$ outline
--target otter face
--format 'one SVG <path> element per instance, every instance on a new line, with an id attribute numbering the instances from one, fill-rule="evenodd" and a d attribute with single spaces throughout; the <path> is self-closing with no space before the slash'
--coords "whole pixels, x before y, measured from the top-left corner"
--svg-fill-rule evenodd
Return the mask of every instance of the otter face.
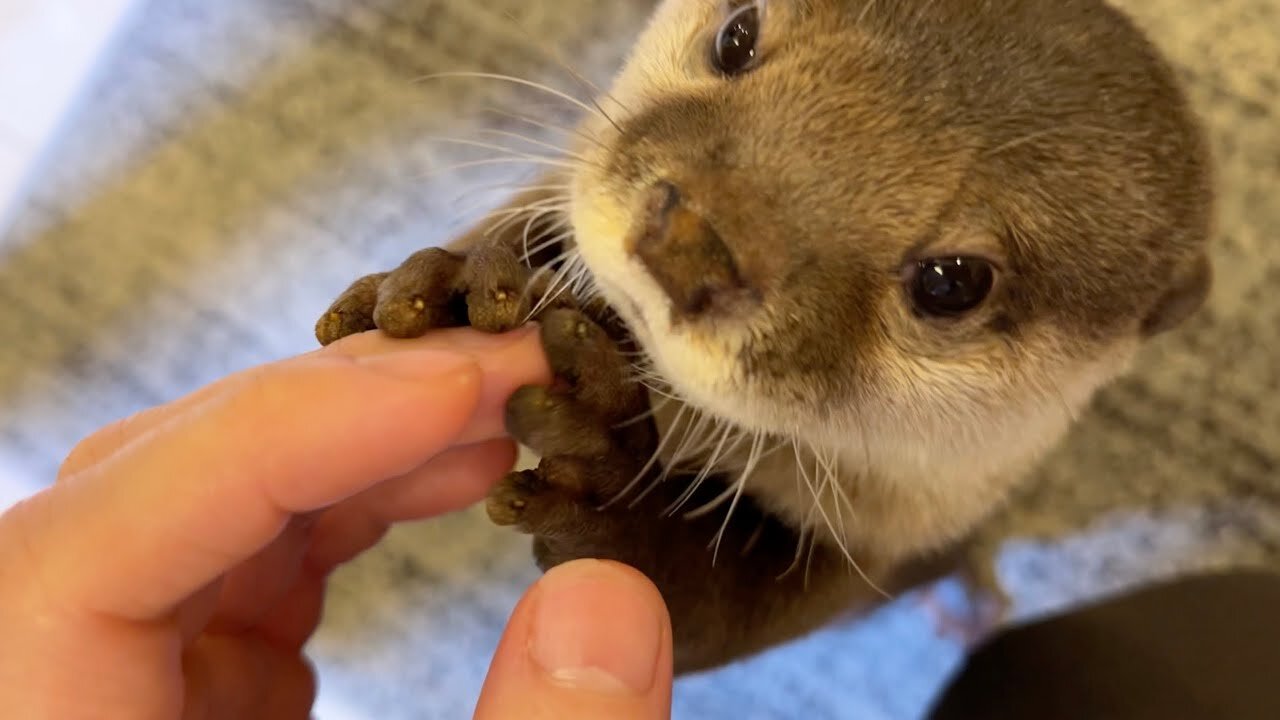
<path id="1" fill-rule="evenodd" d="M 1030 460 L 1056 440 L 1096 389 L 1123 369 L 1143 337 L 1177 324 L 1201 303 L 1208 283 L 1209 183 L 1202 139 L 1167 68 L 1128 21 L 1098 1 L 834 0 L 664 0 L 602 105 L 611 119 L 593 118 L 584 128 L 596 139 L 575 149 L 584 160 L 574 173 L 571 214 L 582 259 L 672 387 L 696 406 L 747 428 L 858 448 L 872 468 L 909 468 L 947 480 L 949 466 L 982 481 Z"/>

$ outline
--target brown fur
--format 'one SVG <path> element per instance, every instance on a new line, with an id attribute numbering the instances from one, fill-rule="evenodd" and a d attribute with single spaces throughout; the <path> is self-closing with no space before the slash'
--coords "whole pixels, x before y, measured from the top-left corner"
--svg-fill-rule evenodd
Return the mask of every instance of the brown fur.
<path id="1" fill-rule="evenodd" d="M 894 593 L 940 573 L 937 559 L 956 549 L 1037 459 L 1058 440 L 1095 391 L 1123 370 L 1142 340 L 1177 326 L 1202 303 L 1212 276 L 1204 246 L 1210 230 L 1211 198 L 1205 143 L 1168 66 L 1128 20 L 1098 0 L 769 0 L 758 68 L 726 79 L 707 66 L 708 45 L 726 14 L 720 0 L 665 0 L 602 105 L 611 116 L 588 119 L 569 198 L 575 246 L 605 301 L 575 311 L 563 297 L 540 313 L 549 357 L 562 385 L 518 392 L 510 404 L 510 430 L 544 458 L 537 470 L 511 476 L 491 497 L 490 516 L 532 534 L 542 567 L 580 556 L 609 557 L 631 563 L 655 579 L 672 609 L 679 671 L 711 667 L 775 645 L 881 599 L 866 578 Z M 525 238 L 520 223 L 487 237 L 478 229 L 446 251 L 424 250 L 395 271 L 358 281 L 316 326 L 322 343 L 375 325 L 394 336 L 414 336 L 431 327 L 466 322 L 491 331 L 520 323 L 546 288 L 546 274 L 527 294 L 528 270 L 518 261 Z M 664 434 L 687 432 L 669 413 L 626 424 L 649 406 L 615 345 L 636 343 L 694 414 L 795 445 L 795 457 L 763 460 L 745 486 L 741 454 L 721 457 L 684 507 L 695 508 L 734 487 L 745 491 L 718 511 L 690 520 L 667 512 L 699 476 L 666 453 L 669 476 L 647 465 Z M 918 259 L 957 254 L 985 256 L 999 268 L 993 296 L 969 316 L 941 321 L 915 312 L 903 280 Z M 514 200 L 513 209 L 549 196 L 535 192 Z M 822 466 L 826 486 L 802 490 Z"/>

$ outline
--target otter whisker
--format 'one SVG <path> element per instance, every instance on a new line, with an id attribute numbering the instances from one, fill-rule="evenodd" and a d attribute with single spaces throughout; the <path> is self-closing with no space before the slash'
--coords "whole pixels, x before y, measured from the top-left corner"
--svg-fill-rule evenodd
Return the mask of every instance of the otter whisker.
<path id="1" fill-rule="evenodd" d="M 830 492 L 832 479 L 830 473 L 824 473 L 822 460 L 815 455 L 814 473 L 817 501 L 825 505 L 825 496 Z M 829 526 L 832 532 L 840 537 L 846 537 L 846 530 L 843 517 L 843 509 L 838 503 L 834 503 L 831 511 L 836 521 Z"/>
<path id="2" fill-rule="evenodd" d="M 797 463 L 797 471 L 803 474 L 803 479 L 809 490 L 814 506 L 834 538 L 837 546 L 846 560 L 854 569 L 862 580 L 875 591 L 887 599 L 892 599 L 890 595 L 881 588 L 865 573 L 849 551 L 846 539 L 836 531 L 831 518 L 824 506 L 819 492 L 803 463 Z M 820 455 L 816 448 L 811 446 L 809 451 L 816 456 Z"/>
<path id="3" fill-rule="evenodd" d="M 558 196 L 568 199 L 572 186 L 567 183 L 554 184 L 526 185 L 520 180 L 502 180 L 498 181 L 474 183 L 464 188 L 453 197 L 453 205 L 465 208 L 459 214 L 466 215 L 476 208 L 465 207 L 464 201 L 468 201 L 472 196 L 484 192 L 490 192 L 504 189 L 517 188 L 522 192 L 531 191 L 537 191 L 556 192 Z"/>
<path id="4" fill-rule="evenodd" d="M 738 478 L 726 491 L 709 502 L 684 514 L 686 520 L 693 520 L 704 516 L 717 509 L 727 501 L 740 494 L 746 478 L 754 470 L 759 458 L 759 453 L 763 437 L 762 433 L 754 432 L 750 434 L 752 441 L 751 448 L 744 470 L 740 473 Z M 717 534 L 717 543 L 719 535 L 723 533 L 723 528 L 721 532 Z"/>
<path id="5" fill-rule="evenodd" d="M 479 134 L 492 135 L 520 141 L 575 159 L 587 164 L 594 164 L 591 160 L 580 154 L 563 147 L 519 133 L 497 129 L 484 128 L 474 131 Z"/>
<path id="6" fill-rule="evenodd" d="M 524 319 L 525 324 L 538 315 L 544 307 L 559 298 L 568 288 L 562 284 L 566 276 L 572 269 L 575 261 L 580 261 L 576 250 L 570 250 L 563 253 L 561 257 L 540 268 L 531 276 L 526 284 L 525 297 L 534 289 L 536 281 L 540 279 L 545 273 L 550 272 L 554 266 L 561 258 L 565 258 L 565 264 L 555 271 L 546 291 L 535 306 Z"/>
<path id="7" fill-rule="evenodd" d="M 667 444 L 673 435 L 670 431 L 662 435 L 656 448 L 650 458 L 642 468 L 638 471 L 633 479 L 600 508 L 607 509 L 625 497 L 637 487 L 644 477 L 655 465 L 659 460 Z M 690 410 L 690 406 L 682 405 L 675 418 L 673 425 L 678 423 L 685 413 Z"/>
<path id="8" fill-rule="evenodd" d="M 546 218 L 560 218 L 553 222 L 548 223 L 545 232 L 555 232 L 567 226 L 568 220 L 564 218 L 564 209 L 550 200 L 541 204 L 529 204 L 514 213 L 509 213 L 505 219 L 502 214 L 492 215 L 493 223 L 484 229 L 484 236 L 490 238 L 501 232 L 505 232 L 523 218 L 527 218 L 520 237 L 521 246 L 524 251 L 521 260 L 525 261 L 525 266 L 531 266 L 530 260 L 534 254 L 529 250 L 529 237 L 535 224 Z"/>
<path id="9" fill-rule="evenodd" d="M 871 442 L 860 414 L 855 414 L 854 419 L 857 434 L 861 442 L 863 456 L 861 467 L 865 473 L 873 467 L 871 449 Z"/>
<path id="10" fill-rule="evenodd" d="M 735 432 L 733 425 L 726 424 L 718 444 L 699 472 L 673 504 L 664 511 L 664 516 L 673 516 L 683 508 L 695 495 L 705 481 L 716 468 L 718 460 L 725 453 L 728 442 Z M 739 446 L 743 435 L 739 434 L 738 442 L 732 447 Z"/>
<path id="11" fill-rule="evenodd" d="M 575 262 L 579 259 L 578 252 L 574 247 L 564 251 L 547 266 L 554 272 L 540 304 L 535 309 L 534 314 L 542 309 L 544 303 L 550 303 L 563 289 L 564 281 L 573 270 Z"/>
<path id="12" fill-rule="evenodd" d="M 641 385 L 651 392 L 660 396 L 676 400 L 682 400 L 678 392 L 667 383 L 660 378 L 654 377 L 636 376 L 630 379 L 630 383 Z"/>
<path id="13" fill-rule="evenodd" d="M 476 223 L 477 228 L 483 226 L 481 233 L 485 238 L 491 238 L 495 235 L 505 231 L 527 216 L 542 217 L 564 212 L 561 208 L 553 204 L 532 204 L 512 209 L 502 209 L 489 212 L 479 218 Z"/>
<path id="14" fill-rule="evenodd" d="M 596 115 L 616 126 L 610 117 L 597 107 L 593 107 L 569 94 L 545 84 L 514 76 L 497 73 L 460 71 L 427 74 L 415 79 L 416 82 L 425 82 L 430 80 L 456 78 L 485 79 L 529 87 L 565 101 L 591 114 Z M 620 133 L 622 128 L 617 128 Z"/>
<path id="15" fill-rule="evenodd" d="M 836 507 L 837 513 L 842 515 L 840 502 L 849 510 L 851 518 L 856 517 L 856 513 L 845 489 L 839 481 L 838 455 L 832 449 L 830 458 L 815 448 L 814 454 L 821 469 L 825 474 L 823 481 L 824 486 L 830 489 L 834 500 L 838 501 Z"/>
<path id="16" fill-rule="evenodd" d="M 858 16 L 855 22 L 856 25 L 861 26 L 866 18 L 875 6 L 878 0 L 867 0 L 862 11 Z"/>
<path id="17" fill-rule="evenodd" d="M 717 420 L 709 414 L 696 412 L 697 421 L 696 425 L 691 424 L 684 434 L 683 442 L 678 446 L 668 467 L 672 470 L 678 470 L 681 462 L 688 457 L 696 456 L 703 444 L 701 437 L 707 425 L 715 426 Z"/>
<path id="18" fill-rule="evenodd" d="M 1114 136 L 1120 138 L 1136 137 L 1146 133 L 1125 132 L 1107 128 L 1086 125 L 1072 124 L 1041 129 L 1011 140 L 983 153 L 981 157 L 987 159 L 1051 135 L 1067 132 L 1083 131 Z"/>
<path id="19" fill-rule="evenodd" d="M 637 364 L 633 364 L 632 368 L 635 372 L 636 376 L 661 382 L 665 382 L 665 379 L 658 374 L 652 367 L 642 366 Z"/>
<path id="20" fill-rule="evenodd" d="M 635 416 L 614 425 L 613 429 L 624 429 L 645 421 L 656 416 L 656 414 L 672 402 L 672 398 L 663 398 L 651 405 L 649 409 Z"/>
<path id="21" fill-rule="evenodd" d="M 829 492 L 833 500 L 834 511 L 838 533 L 841 538 L 848 538 L 845 520 L 845 507 L 848 500 L 839 487 L 838 477 L 831 467 L 826 467 L 824 476 L 819 485 L 821 495 Z M 819 467 L 823 467 L 825 463 L 819 454 L 817 461 L 816 473 Z M 853 507 L 849 506 L 851 516 Z"/>
<path id="22" fill-rule="evenodd" d="M 520 245 L 524 252 L 520 259 L 525 261 L 525 266 L 530 266 L 537 252 L 529 249 L 529 237 L 534 231 L 534 225 L 547 217 L 559 217 L 555 222 L 549 223 L 543 230 L 543 234 L 564 231 L 546 242 L 539 243 L 538 251 L 544 250 L 561 242 L 572 236 L 573 232 L 568 221 L 567 209 L 556 206 L 550 206 L 530 216 L 520 234 Z"/>
<path id="23" fill-rule="evenodd" d="M 572 159 L 585 164 L 591 164 L 591 162 L 579 155 L 547 143 L 542 143 L 548 148 L 555 152 L 555 156 L 546 156 L 495 143 L 468 139 L 443 136 L 428 136 L 423 139 L 428 142 L 491 150 L 503 153 L 509 157 L 525 157 L 540 158 L 547 157 L 558 158 L 562 157 Z"/>
<path id="24" fill-rule="evenodd" d="M 699 472 L 697 481 L 689 491 L 696 491 L 697 487 L 711 471 L 724 468 L 720 458 L 728 459 L 731 454 L 738 449 L 749 434 L 725 420 L 711 416 L 710 426 L 702 425 L 697 429 L 699 433 L 705 432 L 705 437 L 700 440 L 689 454 L 690 459 L 702 456 L 703 460 L 696 465 Z M 716 433 L 720 427 L 726 427 L 732 437 L 736 437 L 735 442 L 728 447 L 727 452 L 720 452 L 715 457 L 715 462 L 708 462 L 704 452 L 714 444 L 719 445 L 716 441 Z M 664 470 L 664 475 L 668 474 L 677 467 L 674 463 Z M 690 467 L 690 472 L 695 468 Z"/>
<path id="25" fill-rule="evenodd" d="M 484 233 L 488 237 L 492 237 L 493 233 L 501 232 L 512 226 L 526 215 L 543 216 L 551 213 L 567 211 L 568 199 L 563 197 L 552 197 L 532 202 L 525 205 L 513 208 L 499 209 L 487 214 L 481 221 L 490 220 L 499 220 L 501 221 L 487 228 Z"/>
<path id="26" fill-rule="evenodd" d="M 538 315 L 545 307 L 554 302 L 571 289 L 569 279 L 578 269 L 582 262 L 579 252 L 575 249 L 565 253 L 569 256 L 553 278 L 543 296 L 524 320 L 528 322 Z"/>
<path id="27" fill-rule="evenodd" d="M 579 82 L 587 91 L 591 98 L 590 103 L 621 133 L 621 129 L 613 119 L 596 100 L 595 96 L 603 94 L 626 111 L 626 108 L 615 98 L 611 94 L 603 92 L 599 87 L 570 65 L 554 48 L 538 38 L 526 28 L 512 15 L 508 12 L 508 19 L 541 51 L 552 59 Z"/>
<path id="28" fill-rule="evenodd" d="M 603 291 L 592 277 L 591 284 L 582 293 L 580 300 L 584 305 L 589 305 L 603 298 Z"/>
<path id="29" fill-rule="evenodd" d="M 528 298 L 534 293 L 538 281 L 543 277 L 553 271 L 555 262 L 561 258 L 557 258 L 556 260 L 543 265 L 535 269 L 535 270 L 526 281 L 525 285 L 520 298 L 521 303 Z"/>
<path id="30" fill-rule="evenodd" d="M 594 286 L 594 279 L 589 268 L 579 253 L 575 253 L 572 263 L 572 271 L 566 281 L 567 291 L 577 302 L 581 303 L 588 290 Z"/>
<path id="31" fill-rule="evenodd" d="M 818 539 L 817 541 L 816 531 L 811 538 L 808 556 L 805 565 L 805 576 L 803 585 L 807 590 L 809 585 L 813 560 L 816 551 Z"/>
<path id="32" fill-rule="evenodd" d="M 1072 423 L 1078 423 L 1080 419 L 1077 413 L 1071 406 L 1061 388 L 1058 384 L 1049 379 L 1047 380 L 1049 389 L 1056 399 L 1061 405 L 1065 416 Z"/>
<path id="33" fill-rule="evenodd" d="M 575 135 L 595 145 L 601 149 L 607 150 L 608 146 L 595 136 L 582 129 L 566 127 L 539 120 L 530 116 L 503 110 L 491 107 L 487 107 L 485 111 L 545 130 Z"/>
<path id="34" fill-rule="evenodd" d="M 767 525 L 767 519 L 763 517 L 758 524 L 756 529 L 745 543 L 741 552 L 741 557 L 746 557 L 753 550 L 760 540 Z"/>
<path id="35" fill-rule="evenodd" d="M 843 523 L 843 512 L 840 508 L 842 507 L 847 510 L 851 520 L 856 520 L 857 516 L 853 503 L 848 495 L 847 490 L 833 476 L 829 486 L 832 492 L 833 498 L 836 502 L 837 512 L 840 516 L 842 535 L 844 530 Z"/>
<path id="36" fill-rule="evenodd" d="M 795 555 L 792 564 L 787 567 L 784 571 L 775 577 L 775 581 L 781 581 L 797 570 L 801 565 L 804 554 L 804 547 L 806 540 L 809 536 L 809 532 L 805 526 L 802 526 L 797 539 Z"/>
<path id="37" fill-rule="evenodd" d="M 540 275 L 563 269 L 563 263 L 569 260 L 571 256 L 576 255 L 578 251 L 575 247 L 564 250 L 557 256 L 549 260 L 537 269 L 535 276 L 531 280 L 535 279 Z"/>
<path id="38" fill-rule="evenodd" d="M 704 413 L 702 419 L 690 434 L 690 447 L 685 456 L 691 459 L 705 454 L 716 440 L 716 432 L 725 422 L 716 416 Z"/>
<path id="39" fill-rule="evenodd" d="M 689 441 L 692 434 L 702 432 L 701 428 L 705 426 L 708 416 L 695 409 L 692 414 L 699 416 L 699 425 L 694 431 L 686 431 L 680 448 L 674 453 L 670 461 L 666 463 L 662 471 L 637 497 L 630 506 L 635 507 L 655 489 L 667 480 L 671 473 L 680 469 L 678 465 L 682 458 L 682 449 Z M 685 496 L 691 495 L 714 466 L 714 462 L 704 462 L 696 478 L 684 492 Z M 714 437 L 716 425 L 721 421 L 712 417 L 709 436 Z M 661 511 L 664 516 L 674 515 L 674 510 L 669 507 Z M 676 427 L 674 423 L 669 432 L 673 434 Z M 699 444 L 699 449 L 708 443 L 704 442 Z M 691 418 L 687 423 L 693 423 Z"/>
<path id="40" fill-rule="evenodd" d="M 803 556 L 806 538 L 812 534 L 816 537 L 812 530 L 815 511 L 815 505 L 811 503 L 810 508 L 806 511 L 804 519 L 801 523 L 796 545 L 795 557 L 791 565 L 775 579 L 779 581 L 785 578 L 800 567 Z M 794 466 L 800 468 L 804 462 L 801 456 L 799 443 L 792 442 L 794 461 Z M 803 497 L 805 493 L 801 481 L 801 473 L 797 471 L 795 475 L 796 489 L 796 497 Z M 806 573 L 805 586 L 807 590 L 808 577 Z"/>
<path id="41" fill-rule="evenodd" d="M 716 564 L 723 539 L 726 533 L 734 513 L 740 503 L 746 487 L 747 481 L 755 470 L 760 460 L 760 453 L 765 437 L 763 433 L 757 433 L 752 447 L 752 453 L 747 466 L 735 484 L 736 489 L 722 525 L 715 538 L 715 549 L 713 553 L 712 566 Z"/>
<path id="42" fill-rule="evenodd" d="M 681 463 L 686 456 L 686 451 L 690 444 L 695 432 L 707 421 L 707 416 L 695 408 L 686 420 L 686 425 L 681 429 L 681 440 L 665 464 L 655 483 L 665 482 L 672 472 L 677 471 Z M 668 431 L 673 434 L 677 431 L 678 425 L 674 425 Z"/>
<path id="43" fill-rule="evenodd" d="M 570 291 L 572 295 L 579 298 L 586 292 L 587 288 L 592 286 L 594 281 L 590 269 L 585 263 L 581 261 L 577 263 L 577 268 L 576 272 L 569 283 Z"/>
<path id="44" fill-rule="evenodd" d="M 492 158 L 456 163 L 437 168 L 417 176 L 418 180 L 430 179 L 442 174 L 480 167 L 500 165 L 519 165 L 523 164 L 536 165 L 573 170 L 577 169 L 576 165 L 568 161 L 561 161 L 553 158 L 535 157 L 507 157 L 503 158 Z"/>
<path id="45" fill-rule="evenodd" d="M 838 546 L 851 564 L 857 565 L 845 548 L 843 536 L 837 534 L 823 503 L 820 493 L 815 484 L 815 480 L 810 477 L 806 462 L 798 461 L 796 465 L 797 474 L 801 477 L 811 499 L 810 520 L 815 511 L 821 518 L 834 538 Z M 817 459 L 817 450 L 810 445 L 810 453 Z M 808 567 L 806 567 L 806 585 L 808 580 Z M 819 466 L 820 461 L 816 461 Z M 799 454 L 797 449 L 797 458 Z"/>
<path id="46" fill-rule="evenodd" d="M 634 378 L 630 381 L 635 384 L 640 384 L 647 390 L 665 399 L 683 402 L 684 398 L 680 397 L 672 392 L 668 387 L 661 387 L 653 384 L 641 378 Z"/>
<path id="47" fill-rule="evenodd" d="M 561 244 L 573 236 L 573 231 L 567 231 L 546 240 L 530 248 L 527 239 L 524 242 L 525 251 L 521 260 L 528 265 L 532 262 L 532 258 L 541 252 L 557 245 Z"/>
<path id="48" fill-rule="evenodd" d="M 630 379 L 634 382 L 642 382 L 652 387 L 653 389 L 665 392 L 671 391 L 670 385 L 666 380 L 654 371 L 633 365 L 631 372 Z"/>
<path id="49" fill-rule="evenodd" d="M 924 24 L 929 18 L 928 14 L 935 0 L 921 0 L 919 3 L 913 6 L 910 12 L 909 21 L 914 23 L 918 27 Z"/>

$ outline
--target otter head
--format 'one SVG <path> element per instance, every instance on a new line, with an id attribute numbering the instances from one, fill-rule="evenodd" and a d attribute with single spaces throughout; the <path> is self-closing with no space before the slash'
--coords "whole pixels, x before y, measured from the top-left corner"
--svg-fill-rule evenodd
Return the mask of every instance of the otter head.
<path id="1" fill-rule="evenodd" d="M 1167 67 L 1130 23 L 1097 1 L 664 0 L 602 105 L 610 117 L 590 119 L 573 182 L 571 213 L 582 258 L 607 298 L 634 330 L 658 372 L 692 405 L 740 426 L 844 451 L 872 479 L 945 505 L 957 497 L 988 501 L 1059 438 L 1096 389 L 1123 371 L 1143 339 L 1177 325 L 1203 302 L 1210 279 L 1204 247 L 1210 224 L 1209 180 L 1203 139 Z"/>

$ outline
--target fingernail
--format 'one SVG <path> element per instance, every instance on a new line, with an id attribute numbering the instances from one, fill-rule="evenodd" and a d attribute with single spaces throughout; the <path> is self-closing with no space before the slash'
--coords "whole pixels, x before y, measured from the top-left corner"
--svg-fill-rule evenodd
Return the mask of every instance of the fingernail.
<path id="1" fill-rule="evenodd" d="M 469 367 L 478 369 L 472 355 L 436 350 L 405 350 L 375 355 L 361 356 L 356 359 L 359 364 L 371 370 L 403 380 L 418 381 L 437 378 L 461 371 Z"/>
<path id="2" fill-rule="evenodd" d="M 590 691 L 642 695 L 648 693 L 654 684 L 662 637 L 662 623 L 653 603 L 652 591 L 640 585 L 640 580 L 618 568 L 599 561 L 583 560 L 553 568 L 540 580 L 531 647 L 532 658 L 557 685 Z"/>

